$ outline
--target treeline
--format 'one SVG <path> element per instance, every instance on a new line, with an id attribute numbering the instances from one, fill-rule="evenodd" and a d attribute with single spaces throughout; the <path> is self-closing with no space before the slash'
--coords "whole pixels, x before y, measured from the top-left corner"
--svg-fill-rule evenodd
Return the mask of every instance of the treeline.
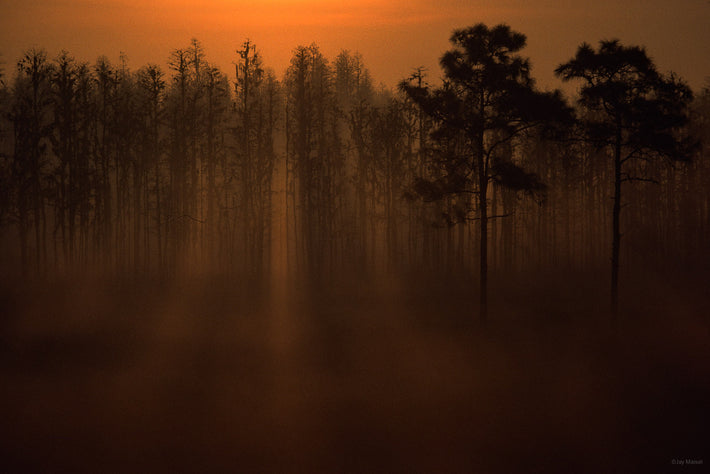
<path id="1" fill-rule="evenodd" d="M 65 51 L 51 61 L 43 50 L 30 50 L 20 59 L 11 86 L 3 90 L 3 176 L 6 192 L 3 196 L 3 224 L 15 224 L 22 268 L 48 269 L 98 265 L 112 270 L 167 271 L 182 263 L 216 262 L 217 256 L 227 265 L 244 267 L 247 253 L 252 256 L 264 253 L 270 225 L 269 219 L 253 220 L 252 215 L 269 216 L 274 156 L 273 137 L 281 90 L 273 75 L 265 74 L 251 46 L 247 44 L 240 64 L 242 76 L 234 83 L 207 61 L 201 45 L 194 39 L 187 48 L 174 50 L 169 57 L 169 76 L 159 66 L 150 64 L 131 72 L 124 57 L 117 66 L 102 56 L 94 65 L 78 62 Z"/>
<path id="2" fill-rule="evenodd" d="M 278 78 L 264 65 L 255 45 L 247 40 L 235 54 L 235 70 L 227 74 L 209 62 L 200 42 L 192 40 L 187 47 L 170 52 L 167 70 L 152 63 L 133 71 L 124 57 L 115 65 L 103 56 L 91 65 L 63 52 L 51 59 L 44 50 L 31 49 L 19 60 L 14 75 L 3 75 L 0 93 L 0 234 L 2 241 L 2 264 L 9 272 L 40 273 L 100 268 L 110 272 L 167 273 L 199 271 L 227 273 L 259 279 L 278 266 L 319 280 L 344 272 L 361 275 L 374 270 L 418 270 L 468 272 L 479 263 L 480 236 L 473 225 L 453 225 L 480 218 L 475 192 L 433 195 L 432 184 L 454 176 L 451 157 L 465 151 L 458 136 L 442 137 L 440 120 L 424 109 L 410 91 L 431 89 L 426 71 L 418 68 L 398 90 L 376 86 L 360 55 L 344 51 L 329 61 L 315 45 L 296 48 L 285 76 Z M 540 182 L 535 191 L 492 178 L 486 200 L 490 267 L 502 271 L 558 266 L 588 269 L 608 265 L 614 173 L 604 150 L 587 141 L 524 131 L 495 151 L 496 156 Z M 629 264 L 641 262 L 706 265 L 710 215 L 710 166 L 701 148 L 695 160 L 670 166 L 662 161 L 642 161 L 637 165 L 656 183 L 628 183 L 639 188 L 624 202 L 622 251 Z M 710 91 L 706 88 L 697 95 L 687 129 L 708 143 L 710 126 Z"/>

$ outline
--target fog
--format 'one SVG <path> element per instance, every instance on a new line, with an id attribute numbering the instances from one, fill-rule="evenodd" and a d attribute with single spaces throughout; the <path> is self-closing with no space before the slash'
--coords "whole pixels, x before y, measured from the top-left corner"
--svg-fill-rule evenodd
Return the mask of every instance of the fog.
<path id="1" fill-rule="evenodd" d="M 676 463 L 704 462 L 710 379 L 709 269 L 710 167 L 707 156 L 710 92 L 692 91 L 674 75 L 657 72 L 643 50 L 611 41 L 584 47 L 555 73 L 564 81 L 594 78 L 574 99 L 536 90 L 521 50 L 526 38 L 504 26 L 477 25 L 456 34 L 441 62 L 448 83 L 432 87 L 424 70 L 410 71 L 397 89 L 377 88 L 360 55 L 346 51 L 327 59 L 316 45 L 297 47 L 283 79 L 268 71 L 252 42 L 244 42 L 230 76 L 212 65 L 198 40 L 171 52 L 170 70 L 148 64 L 135 71 L 102 58 L 89 65 L 65 53 L 53 59 L 37 48 L 26 52 L 13 76 L 1 83 L 0 201 L 0 459 L 7 472 L 651 472 L 671 470 Z M 630 62 L 612 81 L 584 62 L 585 57 Z M 484 43 L 493 50 L 479 63 L 474 52 Z"/>
<path id="2" fill-rule="evenodd" d="M 3 464 L 12 471 L 152 471 L 360 472 L 364 471 L 529 472 L 641 472 L 668 465 L 672 459 L 702 456 L 708 392 L 708 299 L 694 300 L 698 289 L 671 287 L 664 296 L 648 297 L 663 282 L 653 281 L 635 290 L 623 323 L 610 329 L 594 296 L 605 292 L 594 280 L 582 277 L 560 281 L 526 279 L 493 287 L 490 326 L 484 330 L 470 318 L 471 294 L 463 285 L 443 286 L 441 282 L 387 284 L 357 282 L 337 288 L 246 295 L 230 282 L 196 279 L 167 284 L 147 281 L 70 281 L 3 287 L 2 378 Z"/>

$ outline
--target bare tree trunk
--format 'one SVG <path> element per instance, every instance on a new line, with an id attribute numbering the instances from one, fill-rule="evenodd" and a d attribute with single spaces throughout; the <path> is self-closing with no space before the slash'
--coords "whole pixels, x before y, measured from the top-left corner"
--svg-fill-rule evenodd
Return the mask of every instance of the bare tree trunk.
<path id="1" fill-rule="evenodd" d="M 488 164 L 484 146 L 484 132 L 480 131 L 477 138 L 477 151 L 479 186 L 480 242 L 479 270 L 480 284 L 480 311 L 479 318 L 482 325 L 487 324 L 488 298 L 488 220 L 487 198 L 488 176 Z M 480 96 L 479 114 L 482 119 L 485 115 L 485 105 L 483 92 Z"/>
<path id="2" fill-rule="evenodd" d="M 481 324 L 485 325 L 487 321 L 487 314 L 488 300 L 487 296 L 488 282 L 488 226 L 487 203 L 487 176 L 482 165 L 479 174 L 479 183 L 480 187 L 479 196 L 480 228 L 480 259 L 479 263 L 480 285 L 480 320 Z"/>
<path id="3" fill-rule="evenodd" d="M 620 225 L 621 199 L 621 168 L 622 164 L 621 157 L 621 130 L 619 126 L 617 132 L 614 155 L 614 190 L 612 220 L 612 246 L 611 269 L 611 283 L 610 306 L 612 321 L 616 321 L 618 317 L 618 290 L 620 241 L 621 240 Z"/>

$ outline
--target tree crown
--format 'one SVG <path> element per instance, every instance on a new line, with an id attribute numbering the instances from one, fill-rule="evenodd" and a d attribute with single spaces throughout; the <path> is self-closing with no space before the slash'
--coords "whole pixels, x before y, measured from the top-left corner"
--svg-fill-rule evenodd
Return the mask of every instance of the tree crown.
<path id="1" fill-rule="evenodd" d="M 648 56 L 644 48 L 637 46 L 624 46 L 617 40 L 601 41 L 597 50 L 585 42 L 580 45 L 574 57 L 566 63 L 560 65 L 555 72 L 564 81 L 583 80 L 579 95 L 579 103 L 588 113 L 583 124 L 589 139 L 601 146 L 611 145 L 620 139 L 620 145 L 627 148 L 637 155 L 654 153 L 674 159 L 688 159 L 692 148 L 689 140 L 678 137 L 678 131 L 688 120 L 688 107 L 692 101 L 692 92 L 687 85 L 673 74 L 665 75 L 658 72 L 654 63 Z"/>

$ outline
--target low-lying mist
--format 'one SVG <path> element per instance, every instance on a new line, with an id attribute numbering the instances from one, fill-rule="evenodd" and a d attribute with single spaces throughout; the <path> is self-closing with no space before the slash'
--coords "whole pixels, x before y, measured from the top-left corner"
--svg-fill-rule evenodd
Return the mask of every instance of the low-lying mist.
<path id="1" fill-rule="evenodd" d="M 92 278 L 3 282 L 0 367 L 3 470 L 15 472 L 662 472 L 676 459 L 702 459 L 710 390 L 708 299 L 692 279 L 666 279 L 650 274 L 627 279 L 619 321 L 609 323 L 606 280 L 595 274 L 547 274 L 491 275 L 489 323 L 482 327 L 477 320 L 476 279 L 465 275 L 384 275 L 309 285 L 303 280 L 277 279 L 259 287 L 224 278 L 188 277 L 170 279 Z"/>

